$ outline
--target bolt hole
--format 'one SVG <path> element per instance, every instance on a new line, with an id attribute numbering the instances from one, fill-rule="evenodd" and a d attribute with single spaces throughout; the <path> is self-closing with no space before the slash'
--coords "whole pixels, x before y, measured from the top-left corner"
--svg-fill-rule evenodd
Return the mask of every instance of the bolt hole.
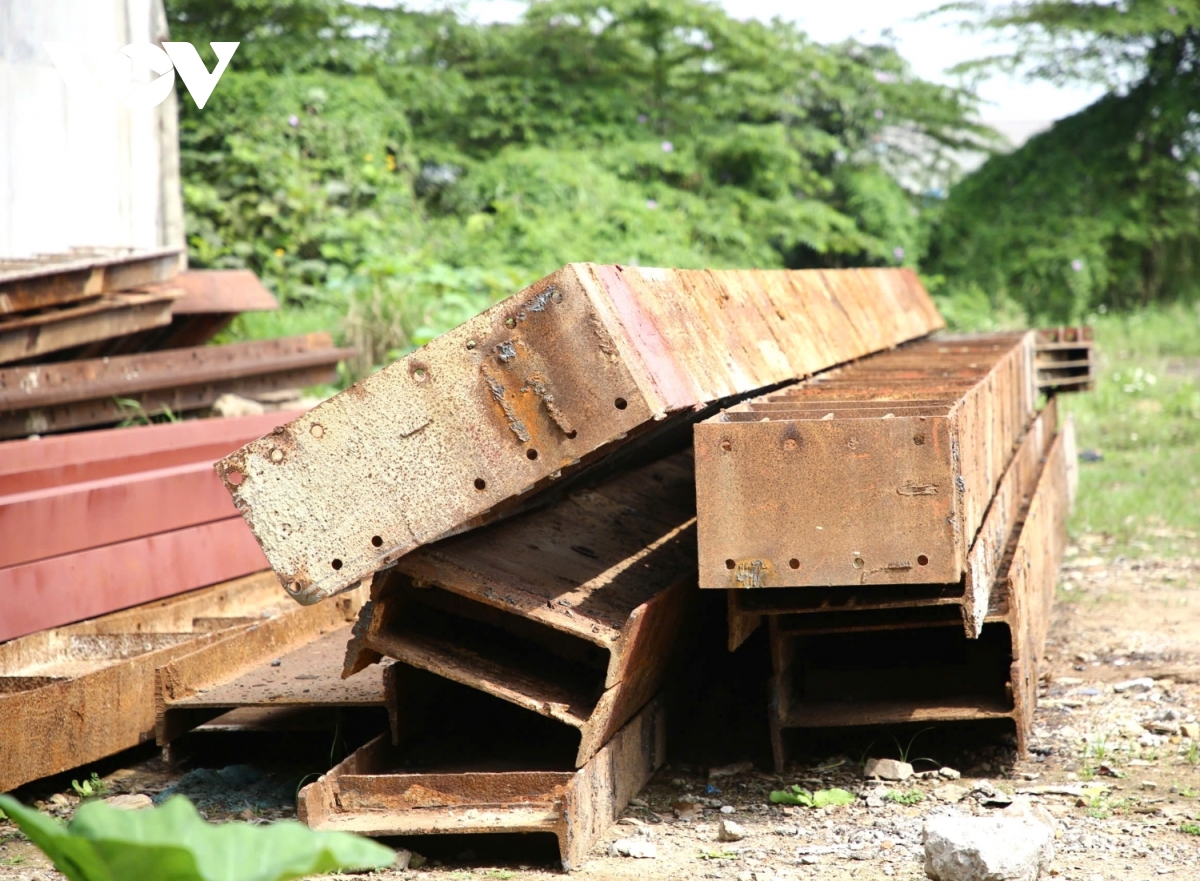
<path id="1" fill-rule="evenodd" d="M 853 562 L 854 568 L 858 569 L 862 569 L 865 565 L 864 560 L 860 557 L 856 557 Z"/>
<path id="2" fill-rule="evenodd" d="M 732 443 L 728 440 L 722 441 L 720 446 L 723 451 L 728 452 L 732 450 Z"/>
<path id="3" fill-rule="evenodd" d="M 789 560 L 789 567 L 794 570 L 798 569 L 800 567 L 800 563 L 798 559 L 793 558 Z"/>
<path id="4" fill-rule="evenodd" d="M 578 433 L 577 430 L 571 430 L 566 433 L 566 437 L 569 439 L 575 439 Z"/>
<path id="5" fill-rule="evenodd" d="M 510 317 L 505 320 L 506 327 L 510 328 L 515 328 L 516 324 L 516 318 Z"/>
<path id="6" fill-rule="evenodd" d="M 310 429 L 310 432 L 312 436 L 319 439 L 319 438 L 323 437 L 324 429 L 322 425 L 318 424 L 313 424 Z"/>
<path id="7" fill-rule="evenodd" d="M 724 562 L 727 569 L 731 570 L 735 568 L 735 561 L 731 559 L 728 559 Z"/>
<path id="8" fill-rule="evenodd" d="M 923 566 L 928 566 L 929 559 L 926 555 L 922 554 L 917 557 L 918 565 Z"/>
<path id="9" fill-rule="evenodd" d="M 923 435 L 919 434 L 913 437 L 913 441 L 915 445 L 922 445 L 925 443 L 925 439 Z"/>
<path id="10" fill-rule="evenodd" d="M 332 560 L 331 565 L 334 570 L 339 570 L 342 568 L 343 564 L 342 560 L 336 558 Z"/>
<path id="11" fill-rule="evenodd" d="M 558 303 L 562 301 L 563 297 L 562 293 L 560 291 L 556 290 L 552 293 L 551 298 L 553 302 Z"/>
<path id="12" fill-rule="evenodd" d="M 793 438 L 787 438 L 784 443 L 784 448 L 788 450 L 795 450 L 798 445 L 797 441 Z"/>
<path id="13" fill-rule="evenodd" d="M 526 453 L 527 458 L 531 460 L 536 460 L 538 457 L 538 451 L 535 449 L 529 449 Z"/>
<path id="14" fill-rule="evenodd" d="M 234 470 L 227 473 L 227 481 L 233 486 L 240 486 L 244 481 L 245 477 L 243 473 L 239 471 Z"/>
<path id="15" fill-rule="evenodd" d="M 472 350 L 476 348 L 477 344 L 475 340 L 471 339 L 466 342 L 466 347 L 468 350 Z"/>
<path id="16" fill-rule="evenodd" d="M 378 548 L 382 546 L 383 540 L 381 536 L 376 535 L 371 538 L 371 543 L 374 547 Z"/>
<path id="17" fill-rule="evenodd" d="M 423 368 L 418 368 L 413 371 L 413 375 L 414 379 L 418 382 L 424 382 L 427 377 L 427 371 Z"/>
<path id="18" fill-rule="evenodd" d="M 481 478 L 476 478 L 474 481 L 474 486 L 478 491 L 482 491 L 486 489 L 486 481 Z"/>
<path id="19" fill-rule="evenodd" d="M 628 407 L 628 402 L 623 398 L 617 397 L 614 403 L 616 409 L 620 410 L 624 410 Z"/>

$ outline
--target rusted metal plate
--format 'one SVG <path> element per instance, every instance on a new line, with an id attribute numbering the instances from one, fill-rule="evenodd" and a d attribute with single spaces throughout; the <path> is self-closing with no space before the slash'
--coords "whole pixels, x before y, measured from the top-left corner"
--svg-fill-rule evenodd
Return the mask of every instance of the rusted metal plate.
<path id="1" fill-rule="evenodd" d="M 584 766 L 576 771 L 548 770 L 535 761 L 529 770 L 512 767 L 501 770 L 434 769 L 411 773 L 412 748 L 391 746 L 383 736 L 371 742 L 299 793 L 299 819 L 315 829 L 346 831 L 377 837 L 418 835 L 550 832 L 557 836 L 562 866 L 568 871 L 582 867 L 592 847 L 665 759 L 666 713 L 657 699 L 642 709 Z"/>
<path id="2" fill-rule="evenodd" d="M 421 545 L 496 517 L 521 496 L 527 498 L 560 476 L 606 456 L 632 436 L 673 417 L 682 429 L 702 406 L 764 389 L 929 333 L 944 324 L 915 275 L 903 269 L 794 272 L 656 270 L 574 263 L 499 304 L 220 463 L 219 470 L 277 573 L 302 603 L 333 595 Z"/>
<path id="3" fill-rule="evenodd" d="M 700 584 L 706 588 L 760 588 L 878 584 L 959 583 L 966 569 L 967 554 L 995 489 L 1037 402 L 1033 379 L 1033 333 L 922 340 L 865 359 L 768 396 L 740 404 L 695 426 Z M 917 398 L 895 398 L 898 389 Z"/>
<path id="4" fill-rule="evenodd" d="M 5 320 L 0 315 L 0 364 L 30 359 L 66 349 L 170 324 L 175 294 L 165 293 L 131 293 L 110 295 L 88 302 L 29 315 L 16 316 Z"/>
<path id="5" fill-rule="evenodd" d="M 79 249 L 68 253 L 42 256 L 26 260 L 0 260 L 0 314 L 25 311 L 69 303 L 103 294 L 167 281 L 177 274 L 183 261 L 183 248 L 172 247 L 154 250 L 138 251 L 127 249 Z"/>
<path id="6" fill-rule="evenodd" d="M 575 766 L 582 766 L 658 690 L 669 666 L 688 646 L 696 580 L 693 465 L 690 454 L 681 453 L 623 473 L 592 488 L 579 490 L 547 507 L 416 550 L 378 576 L 348 653 L 347 669 L 353 672 L 384 655 L 480 690 L 579 730 Z"/>
<path id="7" fill-rule="evenodd" d="M 209 406 L 224 392 L 250 395 L 329 382 L 336 378 L 336 363 L 353 354 L 353 350 L 334 348 L 328 334 L 316 333 L 303 336 L 88 360 L 0 369 L 0 438 L 45 433 L 117 421 L 132 416 L 184 411 Z M 133 401 L 126 405 L 116 398 Z"/>
<path id="8" fill-rule="evenodd" d="M 0 645 L 0 791 L 7 791 L 28 782 L 90 763 L 155 737 L 154 694 L 156 668 L 246 625 L 247 619 L 296 612 L 295 605 L 282 600 L 275 576 L 263 573 L 65 627 L 34 633 Z"/>
<path id="9" fill-rule="evenodd" d="M 1019 529 L 1011 533 L 995 583 L 989 592 L 990 608 L 977 638 L 969 638 L 954 610 L 939 606 L 778 616 L 770 617 L 773 677 L 770 688 L 770 723 L 777 767 L 782 769 L 788 755 L 784 733 L 787 729 L 1002 719 L 1013 720 L 1020 749 L 1024 749 L 1031 729 L 1039 672 L 1056 580 L 1066 538 L 1066 517 L 1069 507 L 1067 449 L 1072 445 L 1073 424 L 1068 420 L 1046 450 L 1033 490 L 1018 514 Z"/>
<path id="10" fill-rule="evenodd" d="M 351 624 L 365 600 L 366 588 L 361 588 L 320 607 L 294 607 L 289 613 L 248 626 L 228 637 L 174 659 L 156 671 L 156 740 L 165 748 L 181 734 L 231 710 L 242 708 L 306 707 L 310 708 L 385 707 L 381 673 L 378 669 L 343 680 L 340 676 L 342 662 Z"/>
<path id="11" fill-rule="evenodd" d="M 236 517 L 0 569 L 0 640 L 6 640 L 173 595 L 266 569 L 267 564 L 243 520 Z"/>
<path id="12" fill-rule="evenodd" d="M 292 410 L 225 419 L 202 419 L 74 433 L 56 436 L 0 442 L 0 495 L 25 493 L 202 461 L 212 462 L 248 441 L 296 417 L 302 411 Z"/>
<path id="13" fill-rule="evenodd" d="M 1093 329 L 1089 327 L 1057 327 L 1037 331 L 1037 381 L 1039 390 L 1049 394 L 1090 390 L 1094 388 L 1095 376 L 1095 361 Z"/>
<path id="14" fill-rule="evenodd" d="M 0 533 L 6 538 L 0 546 L 0 568 L 22 564 L 238 516 L 208 459 L 164 468 L 11 495 L 0 495 Z"/>

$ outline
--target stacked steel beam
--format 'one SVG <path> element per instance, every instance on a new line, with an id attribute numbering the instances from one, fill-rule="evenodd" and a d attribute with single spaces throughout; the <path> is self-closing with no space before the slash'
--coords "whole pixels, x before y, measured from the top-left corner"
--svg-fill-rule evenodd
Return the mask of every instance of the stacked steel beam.
<path id="1" fill-rule="evenodd" d="M 694 464 L 687 450 L 693 423 L 749 396 L 922 336 L 943 325 L 925 291 L 909 271 L 749 272 L 650 270 L 584 264 L 565 268 L 217 464 L 219 472 L 288 592 L 303 604 L 322 600 L 372 577 L 371 595 L 348 648 L 347 674 L 386 658 L 393 729 L 301 792 L 300 814 L 314 826 L 380 834 L 547 831 L 557 834 L 564 866 L 572 867 L 662 760 L 671 668 L 693 640 L 697 575 Z"/>
<path id="2" fill-rule="evenodd" d="M 1064 541 L 1071 423 L 1058 430 L 1054 401 L 1035 413 L 1037 388 L 1034 332 L 920 340 L 731 408 L 695 427 L 701 587 L 729 590 L 729 643 L 733 649 L 767 618 L 773 667 L 769 714 L 776 764 L 783 768 L 791 729 L 1010 718 L 1022 746 L 1029 732 L 1048 605 Z"/>

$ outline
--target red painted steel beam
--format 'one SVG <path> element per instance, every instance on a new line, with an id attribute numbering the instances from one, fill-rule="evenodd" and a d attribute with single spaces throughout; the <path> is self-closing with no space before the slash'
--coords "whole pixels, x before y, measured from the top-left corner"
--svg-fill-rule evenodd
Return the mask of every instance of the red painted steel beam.
<path id="1" fill-rule="evenodd" d="M 203 460 L 214 461 L 300 415 L 304 411 L 288 410 L 237 418 L 191 420 L 173 423 L 81 432 L 59 436 L 0 442 L 0 494 L 4 495 L 148 470 Z"/>
<path id="2" fill-rule="evenodd" d="M 175 466 L 0 497 L 0 566 L 16 565 L 236 516 L 238 512 L 208 459 Z"/>
<path id="3" fill-rule="evenodd" d="M 253 535 L 240 516 L 40 561 L 0 569 L 0 641 L 108 613 L 270 568 Z"/>

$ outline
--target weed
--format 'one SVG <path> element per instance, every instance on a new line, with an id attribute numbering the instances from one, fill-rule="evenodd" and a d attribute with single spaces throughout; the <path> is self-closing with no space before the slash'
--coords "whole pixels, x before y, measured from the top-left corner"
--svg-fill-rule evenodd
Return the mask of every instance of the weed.
<path id="1" fill-rule="evenodd" d="M 1180 831 L 1190 835 L 1195 835 L 1200 836 L 1200 824 L 1196 823 L 1185 823 L 1180 826 Z"/>
<path id="2" fill-rule="evenodd" d="M 923 801 L 925 797 L 923 793 L 917 789 L 912 789 L 905 792 L 894 790 L 889 790 L 885 796 L 886 800 L 905 805 L 914 805 Z"/>
<path id="3" fill-rule="evenodd" d="M 699 858 L 705 860 L 709 860 L 736 859 L 740 858 L 740 853 L 733 851 L 718 851 L 714 850 L 701 852 Z"/>
<path id="4" fill-rule="evenodd" d="M 1186 798 L 1200 798 L 1200 791 L 1199 791 L 1189 786 L 1182 789 L 1179 793 L 1179 795 Z"/>
<path id="5" fill-rule="evenodd" d="M 845 790 L 837 788 L 816 791 L 811 793 L 797 785 L 793 785 L 790 790 L 771 791 L 770 800 L 772 804 L 782 804 L 797 805 L 813 808 L 833 807 L 843 805 L 851 804 L 857 799 L 853 794 Z"/>
<path id="6" fill-rule="evenodd" d="M 92 772 L 91 776 L 81 783 L 76 780 L 72 780 L 72 787 L 77 794 L 82 798 L 87 798 L 102 797 L 108 795 L 110 791 L 110 787 L 108 783 L 100 778 L 96 772 Z"/>
<path id="7" fill-rule="evenodd" d="M 1192 740 L 1184 754 L 1184 759 L 1190 764 L 1195 765 L 1200 763 L 1200 742 Z"/>
<path id="8" fill-rule="evenodd" d="M 26 861 L 27 857 L 23 855 L 17 855 L 0 860 L 0 864 L 8 866 L 18 866 L 22 864 Z"/>
<path id="9" fill-rule="evenodd" d="M 1102 763 L 1110 756 L 1111 752 L 1107 742 L 1108 735 L 1107 734 L 1087 743 L 1084 748 L 1084 759 L 1092 759 L 1097 763 Z"/>
<path id="10" fill-rule="evenodd" d="M 905 746 L 901 746 L 899 739 L 892 738 L 898 750 L 901 762 L 912 764 L 916 762 L 928 762 L 936 766 L 940 767 L 942 763 L 930 758 L 919 758 L 910 760 L 910 755 L 914 744 L 917 738 L 923 734 L 934 729 L 931 727 L 916 732 L 909 740 Z"/>
<path id="11" fill-rule="evenodd" d="M 490 869 L 484 873 L 485 877 L 499 879 L 499 881 L 507 881 L 512 878 L 516 877 L 516 873 L 508 870 L 500 869 Z"/>

